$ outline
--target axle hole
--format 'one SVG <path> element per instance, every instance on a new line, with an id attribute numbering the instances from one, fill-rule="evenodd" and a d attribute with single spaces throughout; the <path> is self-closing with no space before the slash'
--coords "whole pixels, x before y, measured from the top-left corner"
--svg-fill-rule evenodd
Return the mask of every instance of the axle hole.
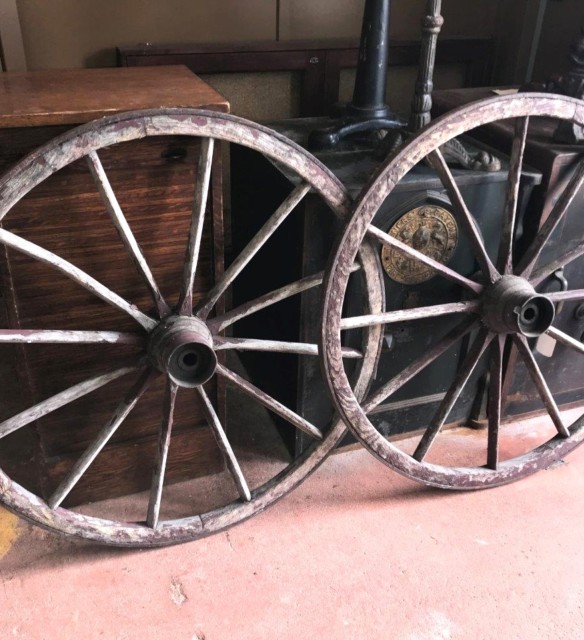
<path id="1" fill-rule="evenodd" d="M 524 309 L 522 316 L 524 321 L 530 323 L 534 322 L 537 318 L 538 314 L 536 309 L 532 307 L 527 307 L 529 308 Z"/>
<path id="2" fill-rule="evenodd" d="M 188 352 L 182 355 L 182 363 L 185 368 L 192 368 L 196 366 L 199 360 L 198 355 L 194 352 Z"/>

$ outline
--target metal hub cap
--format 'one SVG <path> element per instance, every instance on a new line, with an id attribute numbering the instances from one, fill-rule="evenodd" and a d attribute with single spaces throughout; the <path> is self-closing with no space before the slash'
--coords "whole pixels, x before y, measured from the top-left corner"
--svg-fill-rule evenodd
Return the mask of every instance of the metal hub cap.
<path id="1" fill-rule="evenodd" d="M 192 388 L 202 385 L 214 375 L 217 364 L 217 358 L 214 351 L 212 334 L 204 323 L 197 318 L 180 316 L 171 316 L 161 322 L 151 334 L 148 351 L 153 364 L 162 372 L 167 374 L 178 386 Z"/>
<path id="2" fill-rule="evenodd" d="M 487 289 L 483 297 L 483 317 L 486 325 L 493 331 L 499 333 L 519 333 L 527 337 L 537 337 L 546 332 L 552 325 L 555 315 L 555 306 L 547 297 L 536 293 L 535 288 L 525 279 L 517 276 L 505 275 Z"/>

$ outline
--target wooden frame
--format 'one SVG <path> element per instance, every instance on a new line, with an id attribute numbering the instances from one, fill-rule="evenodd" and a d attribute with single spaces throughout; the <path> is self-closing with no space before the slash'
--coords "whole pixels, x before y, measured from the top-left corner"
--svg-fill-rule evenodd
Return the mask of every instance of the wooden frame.
<path id="1" fill-rule="evenodd" d="M 359 41 L 345 40 L 196 45 L 157 45 L 147 44 L 118 48 L 118 65 L 123 66 L 142 66 L 184 64 L 197 74 L 285 71 L 302 73 L 300 108 L 299 117 L 327 115 L 330 107 L 339 99 L 340 74 L 342 70 L 357 67 Z M 437 64 L 463 63 L 467 66 L 465 86 L 479 86 L 490 83 L 494 43 L 493 38 L 452 38 L 441 40 L 437 55 Z M 421 45 L 419 41 L 393 41 L 390 45 L 389 66 L 417 66 L 420 57 Z"/>

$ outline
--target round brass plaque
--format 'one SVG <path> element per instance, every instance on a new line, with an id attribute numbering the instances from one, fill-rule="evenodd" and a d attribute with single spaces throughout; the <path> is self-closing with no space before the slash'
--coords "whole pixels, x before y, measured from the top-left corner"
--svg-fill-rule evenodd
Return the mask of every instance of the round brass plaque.
<path id="1" fill-rule="evenodd" d="M 458 241 L 458 226 L 452 214 L 444 208 L 436 205 L 425 205 L 413 209 L 398 219 L 393 226 L 389 229 L 388 234 L 424 254 L 443 264 L 448 264 L 456 248 Z M 399 283 L 409 285 L 419 284 L 427 281 L 434 277 L 435 270 L 391 247 L 383 246 L 381 254 L 382 265 L 390 278 Z"/>

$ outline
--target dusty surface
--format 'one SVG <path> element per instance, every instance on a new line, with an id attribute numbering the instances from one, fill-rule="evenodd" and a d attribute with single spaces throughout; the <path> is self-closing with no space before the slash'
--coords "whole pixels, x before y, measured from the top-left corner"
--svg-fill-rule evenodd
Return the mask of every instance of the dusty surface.
<path id="1" fill-rule="evenodd" d="M 264 640 L 308 639 L 399 640 L 575 639 L 584 637 L 584 519 L 581 498 L 584 488 L 584 447 L 562 464 L 516 484 L 478 493 L 455 494 L 426 489 L 387 470 L 361 449 L 330 458 L 303 486 L 267 512 L 223 534 L 183 546 L 146 552 L 103 549 L 78 541 L 67 541 L 31 527 L 0 510 L 0 637 L 51 640 L 85 639 Z M 482 435 L 466 437 L 470 444 Z"/>

